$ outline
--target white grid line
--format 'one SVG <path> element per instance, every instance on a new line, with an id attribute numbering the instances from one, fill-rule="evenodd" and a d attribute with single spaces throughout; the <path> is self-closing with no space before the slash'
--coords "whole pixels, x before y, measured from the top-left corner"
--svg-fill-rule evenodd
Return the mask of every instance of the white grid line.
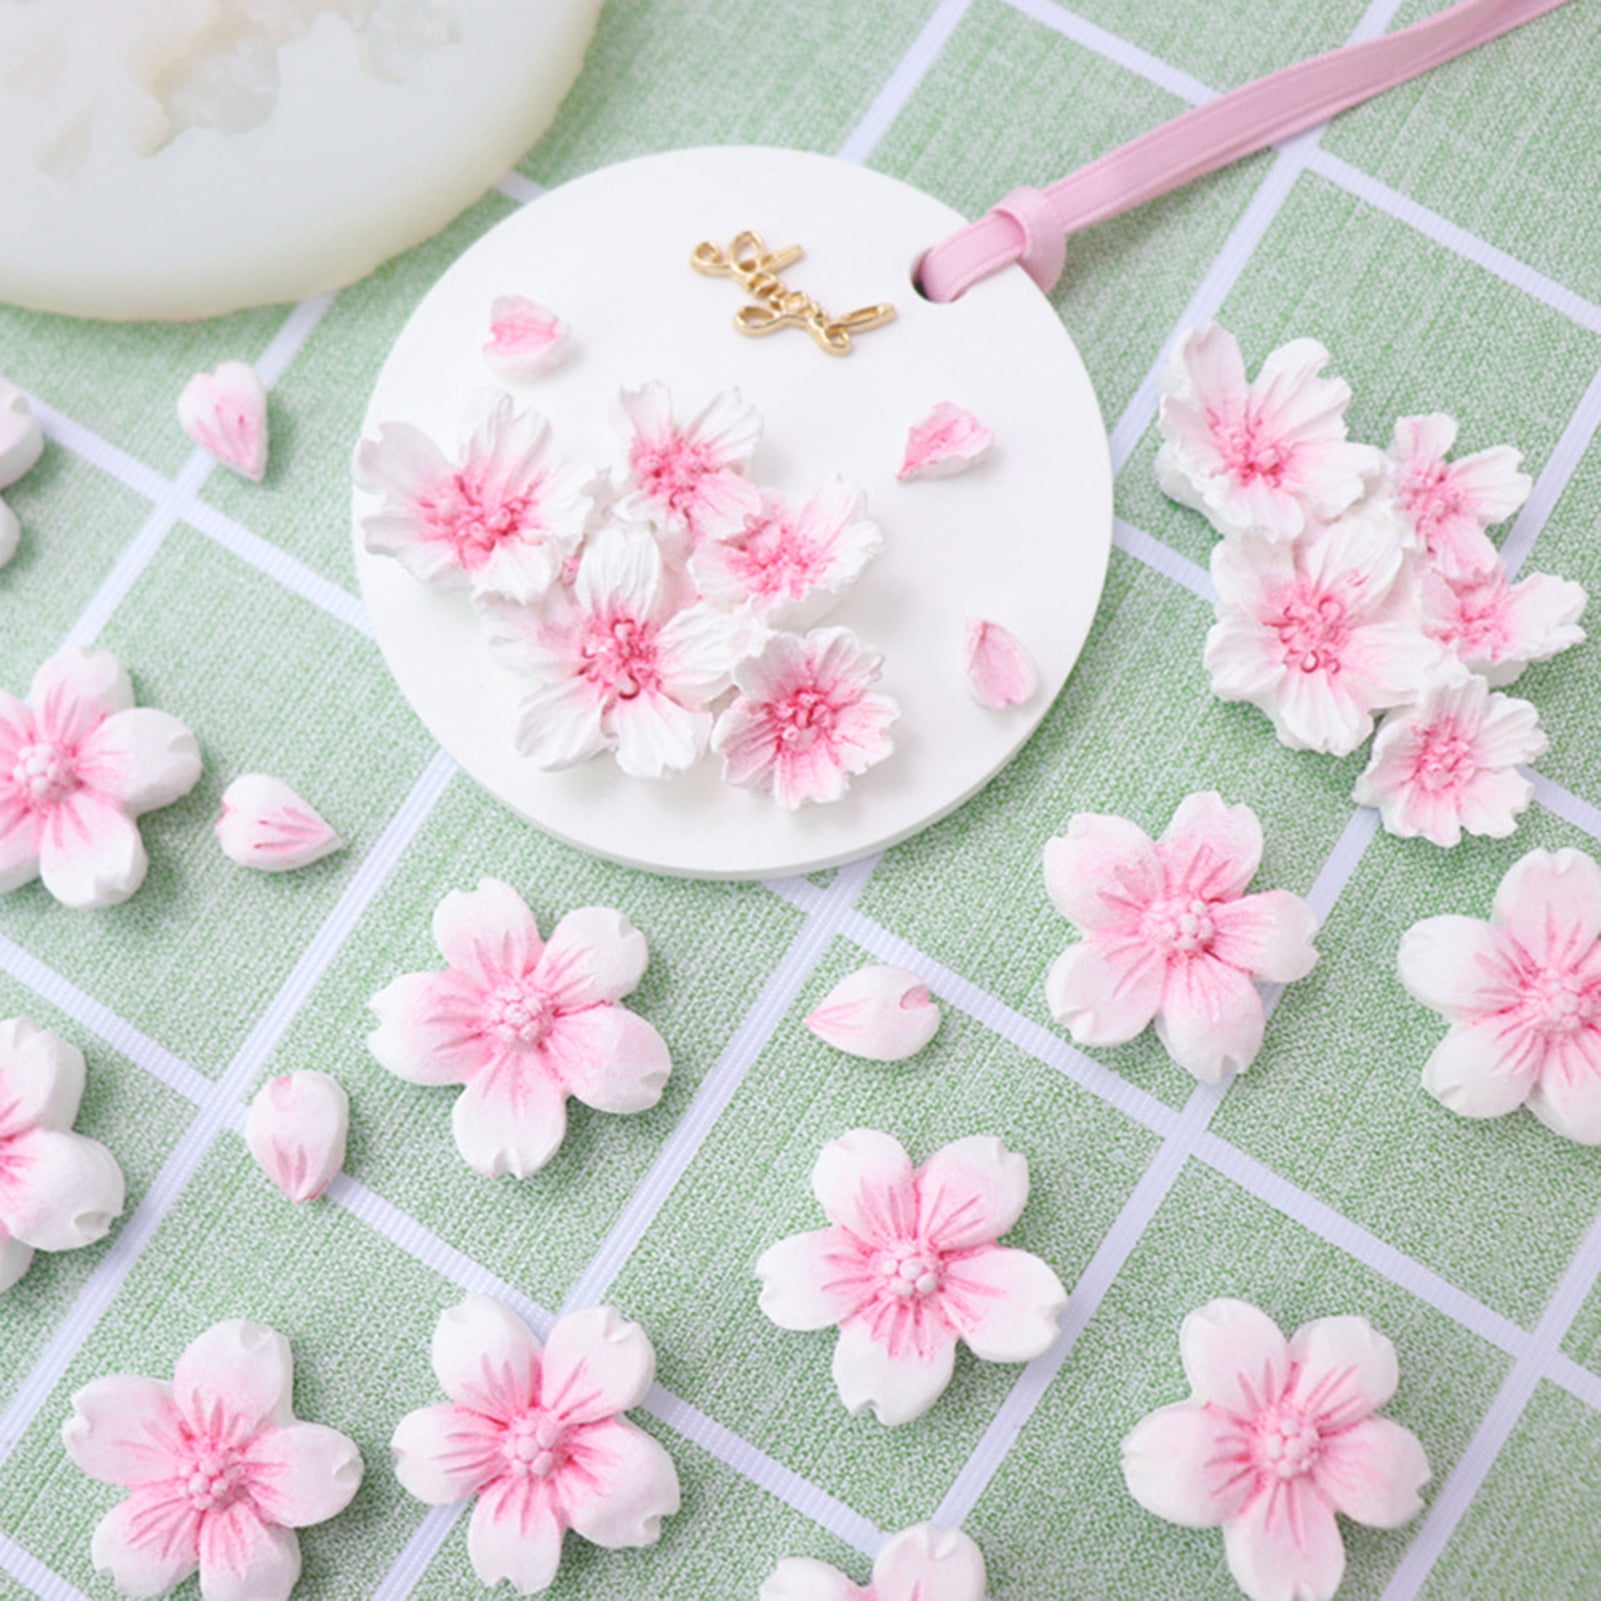
<path id="1" fill-rule="evenodd" d="M 43 1601 L 89 1601 L 83 1593 L 0 1531 L 0 1569 L 29 1589 Z"/>
<path id="2" fill-rule="evenodd" d="M 971 0 L 941 0 L 860 120 L 837 152 L 841 159 L 859 163 L 867 159 L 920 85 L 952 34 L 970 10 Z"/>

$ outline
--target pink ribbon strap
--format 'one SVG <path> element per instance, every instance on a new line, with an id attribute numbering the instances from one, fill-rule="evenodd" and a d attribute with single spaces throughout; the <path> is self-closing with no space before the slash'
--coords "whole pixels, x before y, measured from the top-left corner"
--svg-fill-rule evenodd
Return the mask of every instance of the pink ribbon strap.
<path id="1" fill-rule="evenodd" d="M 1462 0 L 1458 5 L 1397 32 L 1299 62 L 1190 110 L 1043 189 L 1015 189 L 983 217 L 931 248 L 918 267 L 923 295 L 939 303 L 957 298 L 981 278 L 1019 261 L 1042 289 L 1050 290 L 1063 270 L 1068 235 L 1135 207 L 1316 124 L 1563 4 L 1566 0 Z"/>

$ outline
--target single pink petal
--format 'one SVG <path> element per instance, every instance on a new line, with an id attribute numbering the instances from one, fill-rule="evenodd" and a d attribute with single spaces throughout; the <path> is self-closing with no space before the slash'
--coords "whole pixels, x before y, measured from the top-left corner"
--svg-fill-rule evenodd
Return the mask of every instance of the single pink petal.
<path id="1" fill-rule="evenodd" d="M 968 621 L 966 641 L 966 670 L 970 689 L 982 705 L 997 710 L 1026 703 L 1038 689 L 1038 670 L 1033 660 L 1015 636 L 1001 624 L 990 620 L 973 619 Z"/>
<path id="2" fill-rule="evenodd" d="M 29 698 L 38 726 L 38 737 L 60 744 L 76 746 L 90 735 L 103 719 L 133 706 L 134 700 L 130 678 L 111 653 L 73 647 L 63 650 L 45 662 L 33 676 Z"/>
<path id="3" fill-rule="evenodd" d="M 541 1592 L 553 1584 L 560 1562 L 564 1525 L 553 1508 L 551 1492 L 545 1481 L 529 1477 L 506 1476 L 486 1488 L 475 1505 L 468 1527 L 468 1550 L 475 1574 L 486 1587 L 509 1581 L 517 1593 L 525 1596 Z"/>
<path id="4" fill-rule="evenodd" d="M 149 1597 L 163 1595 L 186 1580 L 199 1566 L 200 1519 L 188 1494 L 166 1481 L 142 1486 L 108 1512 L 95 1527 L 90 1544 L 90 1559 L 96 1573 L 109 1575 L 121 1595 Z"/>
<path id="5" fill-rule="evenodd" d="M 129 1487 L 161 1482 L 174 1476 L 184 1441 L 170 1385 L 131 1375 L 110 1375 L 94 1381 L 73 1393 L 72 1414 L 62 1428 L 62 1440 L 69 1456 L 84 1473 L 101 1482 Z"/>
<path id="6" fill-rule="evenodd" d="M 1588 1146 L 1601 1145 L 1601 1035 L 1593 1023 L 1556 1051 L 1528 1096 L 1527 1106 L 1539 1120 L 1563 1137 Z"/>
<path id="7" fill-rule="evenodd" d="M 488 985 L 509 978 L 520 978 L 534 969 L 544 948 L 534 919 L 522 897 L 502 880 L 484 877 L 474 891 L 453 891 L 443 899 L 432 917 L 435 942 L 451 968 L 464 971 Z"/>
<path id="8" fill-rule="evenodd" d="M 176 403 L 179 425 L 194 442 L 240 475 L 258 482 L 265 477 L 268 449 L 267 399 L 265 389 L 253 369 L 240 361 L 225 361 L 211 373 L 198 373 L 189 380 Z"/>
<path id="9" fill-rule="evenodd" d="M 564 1473 L 562 1483 L 570 1526 L 582 1537 L 608 1550 L 653 1545 L 661 1536 L 661 1519 L 680 1510 L 680 1484 L 670 1455 L 654 1438 L 621 1418 L 612 1418 L 581 1429 L 574 1438 L 570 1477 Z"/>
<path id="10" fill-rule="evenodd" d="M 780 1327 L 801 1332 L 835 1326 L 872 1299 L 879 1281 L 872 1275 L 862 1249 L 845 1230 L 833 1227 L 787 1237 L 768 1247 L 758 1259 L 754 1270 L 763 1283 L 759 1304 L 764 1314 Z"/>
<path id="11" fill-rule="evenodd" d="M 490 1296 L 473 1293 L 441 1314 L 432 1339 L 431 1358 L 434 1372 L 447 1396 L 459 1406 L 494 1419 L 507 1421 L 538 1405 L 540 1343 L 512 1309 Z"/>
<path id="12" fill-rule="evenodd" d="M 938 1029 L 942 1015 L 922 980 L 908 970 L 882 964 L 871 964 L 842 979 L 805 1019 L 805 1027 L 827 1043 L 852 1056 L 879 1062 L 899 1062 L 911 1057 L 927 1045 Z"/>
<path id="13" fill-rule="evenodd" d="M 988 1581 L 983 1556 L 975 1542 L 960 1530 L 946 1530 L 925 1522 L 894 1535 L 882 1546 L 873 1564 L 872 1601 L 984 1601 Z"/>
<path id="14" fill-rule="evenodd" d="M 1511 867 L 1497 888 L 1492 911 L 1492 924 L 1542 966 L 1571 970 L 1592 953 L 1601 931 L 1601 865 L 1588 855 L 1570 847 L 1554 852 L 1532 850 Z"/>
<path id="15" fill-rule="evenodd" d="M 1068 1303 L 1068 1294 L 1057 1275 L 1043 1260 L 1028 1251 L 989 1245 L 946 1260 L 939 1294 L 941 1312 L 977 1357 L 990 1362 L 1027 1362 L 1047 1351 L 1057 1339 L 1060 1318 Z"/>
<path id="16" fill-rule="evenodd" d="M 1318 919 L 1307 902 L 1286 890 L 1270 890 L 1215 904 L 1209 912 L 1217 932 L 1209 950 L 1214 958 L 1265 982 L 1288 983 L 1307 976 L 1318 957 L 1312 942 L 1318 930 Z"/>
<path id="17" fill-rule="evenodd" d="M 267 1079 L 252 1101 L 245 1129 L 247 1146 L 259 1166 L 291 1201 L 304 1202 L 319 1197 L 345 1163 L 349 1120 L 349 1098 L 343 1087 L 328 1075 L 310 1069 Z"/>
<path id="18" fill-rule="evenodd" d="M 250 1493 L 264 1521 L 293 1529 L 318 1524 L 337 1515 L 348 1505 L 362 1482 L 363 1460 L 353 1441 L 338 1431 L 319 1424 L 297 1421 L 284 1427 L 266 1430 L 252 1441 L 245 1457 L 250 1477 Z"/>
<path id="19" fill-rule="evenodd" d="M 313 863 L 342 848 L 344 842 L 315 809 L 285 783 L 269 775 L 251 773 L 232 781 L 222 795 L 222 812 L 213 826 L 222 851 L 238 865 L 274 873 L 294 870 Z"/>
<path id="20" fill-rule="evenodd" d="M 120 804 L 132 816 L 167 806 L 188 794 L 199 780 L 202 768 L 199 750 L 193 734 L 179 719 L 156 709 L 135 707 L 111 714 L 85 741 L 79 750 L 78 769 L 81 778 Z"/>
<path id="21" fill-rule="evenodd" d="M 117 804 L 91 790 L 82 789 L 42 814 L 39 841 L 40 875 L 47 890 L 65 906 L 76 909 L 96 909 L 116 905 L 130 898 L 144 881 L 148 868 L 148 858 L 137 828 Z"/>
<path id="22" fill-rule="evenodd" d="M 620 1005 L 599 1004 L 558 1018 L 543 1046 L 544 1060 L 567 1092 L 597 1110 L 621 1114 L 641 1112 L 658 1104 L 672 1067 L 666 1043 L 653 1025 Z"/>
<path id="23" fill-rule="evenodd" d="M 35 1127 L 6 1141 L 0 1179 L 0 1226 L 28 1246 L 49 1251 L 75 1249 L 102 1239 L 123 1207 L 125 1195 L 123 1174 L 115 1157 L 99 1142 L 76 1133 Z"/>
<path id="24" fill-rule="evenodd" d="M 867 1242 L 886 1242 L 913 1237 L 918 1218 L 918 1203 L 911 1162 L 901 1144 L 890 1135 L 867 1129 L 853 1130 L 822 1147 L 812 1174 L 812 1190 L 831 1222 Z"/>
<path id="25" fill-rule="evenodd" d="M 968 470 L 988 454 L 994 442 L 993 431 L 984 425 L 970 412 L 950 402 L 941 402 L 910 428 L 902 463 L 896 474 L 898 479 L 941 478 Z"/>
<path id="26" fill-rule="evenodd" d="M 504 1432 L 498 1422 L 465 1407 L 450 1404 L 425 1407 L 404 1415 L 391 1440 L 395 1476 L 410 1495 L 430 1505 L 450 1505 L 476 1494 L 505 1469 Z"/>
<path id="27" fill-rule="evenodd" d="M 1296 1370 L 1290 1393 L 1291 1400 L 1317 1417 L 1322 1430 L 1343 1428 L 1383 1407 L 1393 1395 L 1400 1377 L 1394 1344 L 1361 1316 L 1347 1315 L 1321 1318 L 1301 1326 L 1289 1340 L 1290 1358 Z"/>
<path id="28" fill-rule="evenodd" d="M 761 1585 L 756 1601 L 871 1601 L 871 1595 L 830 1564 L 815 1559 L 788 1557 L 780 1560 L 772 1573 Z"/>
<path id="29" fill-rule="evenodd" d="M 1264 1312 L 1240 1300 L 1219 1297 L 1187 1315 L 1180 1328 L 1180 1345 L 1184 1370 L 1193 1390 L 1192 1401 L 1198 1405 L 1212 1403 L 1238 1418 L 1252 1419 L 1283 1394 L 1290 1377 L 1290 1353 L 1282 1333 Z"/>
<path id="30" fill-rule="evenodd" d="M 1216 899 L 1232 898 L 1242 894 L 1260 866 L 1263 831 L 1253 810 L 1245 804 L 1226 805 L 1215 791 L 1188 795 L 1179 805 L 1155 847 L 1166 870 L 1169 893 Z"/>
<path id="31" fill-rule="evenodd" d="M 1424 1508 L 1420 1491 L 1432 1476 L 1422 1445 L 1411 1431 L 1387 1418 L 1369 1417 L 1333 1436 L 1325 1437 L 1315 1475 L 1318 1488 L 1330 1501 L 1336 1511 L 1370 1527 L 1400 1528 Z"/>
<path id="32" fill-rule="evenodd" d="M 282 1426 L 292 1422 L 292 1359 L 288 1341 L 272 1328 L 236 1318 L 217 1323 L 193 1340 L 177 1359 L 172 1390 L 179 1412 L 191 1427 L 202 1427 L 232 1444 L 242 1444 L 267 1425 Z"/>
<path id="33" fill-rule="evenodd" d="M 1071 945 L 1053 964 L 1046 977 L 1045 996 L 1052 1018 L 1070 1031 L 1076 1043 L 1089 1046 L 1119 1044 L 1135 1038 L 1151 1023 L 1162 1003 L 1167 968 L 1159 952 L 1136 937 L 1101 936 Z"/>
<path id="34" fill-rule="evenodd" d="M 300 1575 L 302 1561 L 298 1539 L 292 1530 L 264 1523 L 248 1498 L 242 1498 L 221 1510 L 208 1513 L 201 1522 L 199 1538 L 200 1583 L 203 1601 L 287 1601 Z"/>
<path id="35" fill-rule="evenodd" d="M 1213 1527 L 1235 1518 L 1254 1487 L 1256 1477 L 1247 1425 L 1219 1407 L 1187 1404 L 1169 1405 L 1147 1415 L 1122 1442 L 1122 1466 L 1128 1490 L 1145 1509 L 1170 1522 L 1190 1527 Z"/>
<path id="36" fill-rule="evenodd" d="M 919 1213 L 917 1236 L 940 1251 L 958 1251 L 993 1242 L 1013 1227 L 1027 1202 L 1029 1190 L 1028 1160 L 993 1136 L 967 1136 L 937 1150 L 915 1174 Z"/>
<path id="37" fill-rule="evenodd" d="M 1493 926 L 1479 919 L 1455 914 L 1427 918 L 1411 926 L 1403 935 L 1396 955 L 1400 980 L 1415 998 L 1453 1022 L 1465 1022 L 1508 1005 L 1515 997 L 1508 988 L 1509 972 L 1504 939 Z"/>
<path id="38" fill-rule="evenodd" d="M 649 959 L 645 938 L 624 914 L 611 908 L 587 907 L 566 913 L 553 930 L 536 969 L 537 978 L 562 1010 L 620 1001 L 637 987 Z"/>
<path id="39" fill-rule="evenodd" d="M 464 1084 L 483 1068 L 486 1046 L 478 1030 L 482 992 L 479 985 L 459 974 L 430 972 L 398 976 L 368 1002 L 380 1021 L 377 1029 L 368 1036 L 368 1046 L 381 1065 L 407 1082 L 427 1085 Z"/>
<path id="40" fill-rule="evenodd" d="M 655 1379 L 655 1352 L 643 1328 L 608 1306 L 595 1306 L 568 1313 L 555 1323 L 546 1342 L 541 1366 L 540 1406 L 570 1424 L 589 1424 L 639 1406 Z"/>
<path id="41" fill-rule="evenodd" d="M 909 1422 L 925 1413 L 946 1389 L 953 1373 L 956 1337 L 943 1323 L 928 1322 L 928 1347 L 924 1351 L 911 1344 L 897 1354 L 874 1334 L 866 1321 L 858 1318 L 842 1327 L 832 1361 L 832 1371 L 838 1394 L 852 1417 L 871 1411 L 880 1423 L 891 1426 Z"/>
<path id="42" fill-rule="evenodd" d="M 70 1130 L 77 1114 L 85 1083 L 85 1064 L 81 1050 L 53 1032 L 21 1017 L 0 1021 L 0 1139 L 33 1127 L 63 1131 Z"/>
<path id="43" fill-rule="evenodd" d="M 493 373 L 503 380 L 524 381 L 537 376 L 557 364 L 564 356 L 568 330 L 566 325 L 549 309 L 523 295 L 498 296 L 492 303 L 490 313 L 490 337 L 483 347 L 484 358 Z"/>
<path id="44" fill-rule="evenodd" d="M 1224 1524 L 1224 1543 L 1230 1573 L 1252 1601 L 1332 1601 L 1344 1573 L 1345 1555 L 1334 1513 L 1318 1495 L 1308 1478 L 1272 1481 L 1233 1519 Z"/>
<path id="45" fill-rule="evenodd" d="M 1456 1115 L 1477 1118 L 1501 1116 L 1524 1103 L 1537 1083 L 1538 1056 L 1531 1058 L 1510 1041 L 1495 1020 L 1488 1019 L 1478 1025 L 1454 1027 L 1435 1048 L 1424 1065 L 1422 1087 Z"/>
<path id="46" fill-rule="evenodd" d="M 511 1176 L 524 1179 L 548 1163 L 562 1144 L 567 1124 L 565 1090 L 532 1061 L 525 1061 L 498 1075 L 479 1075 L 470 1082 L 452 1108 L 452 1130 L 459 1152 L 471 1167 L 485 1177 Z"/>
<path id="47" fill-rule="evenodd" d="M 1133 932 L 1147 906 L 1163 894 L 1163 869 L 1154 844 L 1142 829 L 1123 817 L 1107 814 L 1078 813 L 1070 817 L 1065 834 L 1048 841 L 1044 850 L 1046 888 L 1058 910 L 1086 933 L 1102 930 Z"/>
<path id="48" fill-rule="evenodd" d="M 1265 1014 L 1260 995 L 1245 974 L 1209 956 L 1198 956 L 1170 967 L 1161 1007 L 1155 1018 L 1156 1033 L 1173 1060 L 1203 1082 L 1216 1083 L 1229 1073 L 1248 1069 L 1260 1048 L 1265 1025 Z"/>

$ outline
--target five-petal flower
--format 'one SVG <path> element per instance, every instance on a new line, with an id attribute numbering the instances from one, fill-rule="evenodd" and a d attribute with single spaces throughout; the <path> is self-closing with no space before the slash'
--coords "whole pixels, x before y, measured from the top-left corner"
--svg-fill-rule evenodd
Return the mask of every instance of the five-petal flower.
<path id="1" fill-rule="evenodd" d="M 966 1534 L 924 1523 L 898 1533 L 885 1541 L 874 1561 L 871 1581 L 864 1589 L 831 1564 L 808 1558 L 784 1558 L 760 1588 L 757 1601 L 984 1601 L 987 1575 L 981 1550 Z"/>
<path id="2" fill-rule="evenodd" d="M 1425 570 L 1421 582 L 1422 623 L 1427 634 L 1447 649 L 1464 666 L 1483 677 L 1492 687 L 1503 687 L 1515 681 L 1529 663 L 1545 661 L 1587 637 L 1578 623 L 1587 603 L 1586 591 L 1577 583 L 1537 573 L 1512 584 L 1500 556 L 1488 571 L 1456 582 L 1437 569 Z"/>

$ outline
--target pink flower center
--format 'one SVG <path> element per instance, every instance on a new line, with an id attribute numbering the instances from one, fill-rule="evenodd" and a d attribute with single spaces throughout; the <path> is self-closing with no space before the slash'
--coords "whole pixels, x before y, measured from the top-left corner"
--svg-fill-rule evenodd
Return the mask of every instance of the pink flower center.
<path id="1" fill-rule="evenodd" d="M 1471 659 L 1499 661 L 1511 643 L 1507 622 L 1507 597 L 1503 587 L 1482 585 L 1456 593 L 1454 600 L 1454 614 L 1446 619 L 1443 636 L 1446 642 L 1461 647 Z"/>
<path id="2" fill-rule="evenodd" d="M 1528 999 L 1533 1015 L 1533 1026 L 1545 1034 L 1572 1035 L 1590 1026 L 1592 1018 L 1592 1001 L 1578 977 L 1572 972 L 1546 969 L 1537 973 L 1528 986 Z"/>
<path id="3" fill-rule="evenodd" d="M 1426 546 L 1432 550 L 1435 533 L 1445 524 L 1461 517 L 1465 509 L 1464 498 L 1460 491 L 1448 484 L 1448 468 L 1443 461 L 1438 460 L 1415 468 L 1404 476 L 1399 488 L 1399 497 L 1402 507 L 1419 533 L 1423 535 Z"/>
<path id="4" fill-rule="evenodd" d="M 544 1479 L 558 1472 L 567 1459 L 567 1429 L 551 1415 L 537 1411 L 530 1411 L 516 1418 L 507 1427 L 502 1443 L 502 1451 L 507 1471 L 516 1476 Z"/>
<path id="5" fill-rule="evenodd" d="M 80 786 L 72 758 L 59 747 L 47 742 L 37 742 L 22 747 L 11 773 L 11 782 L 16 789 L 36 806 L 51 806 L 59 803 Z"/>
<path id="6" fill-rule="evenodd" d="M 783 597 L 797 599 L 818 580 L 823 563 L 819 551 L 799 536 L 792 522 L 781 516 L 772 516 L 761 521 L 744 541 L 743 548 L 732 556 L 731 563 L 750 593 L 768 599 Z"/>
<path id="7" fill-rule="evenodd" d="M 1209 421 L 1217 447 L 1229 474 L 1246 485 L 1260 481 L 1274 488 L 1280 487 L 1293 453 L 1271 436 L 1263 421 L 1248 412 L 1242 417 L 1231 420 L 1212 415 Z"/>
<path id="8" fill-rule="evenodd" d="M 820 738 L 825 738 L 833 731 L 839 712 L 831 697 L 818 688 L 807 686 L 795 690 L 783 700 L 771 703 L 769 710 L 777 738 L 786 746 L 808 748 Z"/>
<path id="9" fill-rule="evenodd" d="M 941 1283 L 941 1264 L 939 1254 L 921 1241 L 902 1241 L 880 1252 L 875 1265 L 879 1277 L 881 1292 L 898 1299 L 922 1299 L 937 1293 Z"/>
<path id="10" fill-rule="evenodd" d="M 202 1448 L 196 1451 L 181 1468 L 178 1476 L 179 1488 L 195 1512 L 212 1513 L 224 1511 L 238 1499 L 245 1489 L 246 1475 L 232 1451 Z"/>
<path id="11" fill-rule="evenodd" d="M 535 496 L 524 495 L 486 501 L 479 486 L 464 473 L 456 473 L 436 490 L 419 498 L 419 511 L 435 537 L 450 543 L 461 566 L 470 571 L 482 566 L 504 540 L 519 538 L 534 520 Z"/>
<path id="12" fill-rule="evenodd" d="M 1351 632 L 1346 606 L 1336 596 L 1324 594 L 1300 597 L 1288 601 L 1267 621 L 1279 637 L 1284 665 L 1295 672 L 1337 674 L 1341 668 L 1341 657 L 1349 643 Z"/>
<path id="13" fill-rule="evenodd" d="M 1432 791 L 1455 789 L 1468 783 L 1477 772 L 1478 766 L 1473 741 L 1462 732 L 1454 720 L 1446 719 L 1420 730 L 1413 760 L 1414 781 L 1423 788 Z"/>
<path id="14" fill-rule="evenodd" d="M 658 689 L 661 681 L 655 629 L 645 622 L 620 616 L 609 621 L 594 619 L 582 646 L 583 675 L 620 700 L 630 700 L 642 693 Z"/>
<path id="15" fill-rule="evenodd" d="M 555 1022 L 556 1010 L 550 996 L 527 979 L 505 982 L 489 994 L 485 1002 L 484 1023 L 485 1030 L 506 1044 L 518 1043 L 535 1047 L 547 1038 Z"/>
<path id="16" fill-rule="evenodd" d="M 1314 1468 L 1321 1453 L 1321 1438 L 1313 1417 L 1289 1402 L 1280 1402 L 1261 1415 L 1255 1423 L 1251 1445 L 1254 1464 L 1259 1472 L 1285 1480 L 1299 1478 Z"/>
<path id="17" fill-rule="evenodd" d="M 630 454 L 630 464 L 637 483 L 649 497 L 665 505 L 676 518 L 686 519 L 692 514 L 705 477 L 721 470 L 722 466 L 714 451 L 705 444 L 670 434 L 665 441 L 655 444 L 636 443 Z"/>
<path id="18" fill-rule="evenodd" d="M 1178 897 L 1155 903 L 1146 910 L 1141 921 L 1141 935 L 1169 954 L 1189 954 L 1203 952 L 1209 947 L 1217 932 L 1209 903 L 1198 897 Z"/>

